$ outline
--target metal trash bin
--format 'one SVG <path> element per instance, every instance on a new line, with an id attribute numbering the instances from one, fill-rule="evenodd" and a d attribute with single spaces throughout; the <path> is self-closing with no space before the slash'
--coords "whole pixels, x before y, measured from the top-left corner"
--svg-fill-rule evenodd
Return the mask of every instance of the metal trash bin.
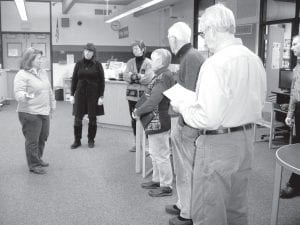
<path id="1" fill-rule="evenodd" d="M 63 88 L 61 87 L 57 87 L 55 90 L 55 100 L 58 101 L 63 101 L 64 99 L 63 92 Z"/>

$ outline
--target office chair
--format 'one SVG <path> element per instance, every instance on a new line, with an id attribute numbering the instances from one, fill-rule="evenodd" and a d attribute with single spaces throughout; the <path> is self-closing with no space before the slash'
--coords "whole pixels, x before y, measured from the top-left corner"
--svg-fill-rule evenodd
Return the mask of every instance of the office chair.
<path id="1" fill-rule="evenodd" d="M 269 142 L 268 146 L 270 150 L 272 147 L 272 142 L 274 138 L 275 140 L 275 135 L 283 135 L 287 133 L 287 130 L 282 128 L 285 127 L 285 123 L 277 121 L 276 120 L 275 118 L 274 103 L 269 101 L 266 101 L 262 111 L 262 118 L 254 123 L 254 142 L 257 142 L 256 135 L 257 127 L 258 125 L 264 127 L 269 128 L 269 135 L 262 135 L 261 138 L 262 140 L 265 136 L 269 136 Z M 289 143 L 291 143 L 292 132 L 292 128 L 288 130 L 290 138 L 289 139 Z"/>

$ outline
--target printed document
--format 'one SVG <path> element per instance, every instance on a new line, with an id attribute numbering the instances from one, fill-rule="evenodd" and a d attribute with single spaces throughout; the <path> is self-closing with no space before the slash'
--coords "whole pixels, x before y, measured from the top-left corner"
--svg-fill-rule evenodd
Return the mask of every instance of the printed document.
<path id="1" fill-rule="evenodd" d="M 195 92 L 185 88 L 179 84 L 178 83 L 169 89 L 163 92 L 164 95 L 172 101 L 177 102 L 179 102 L 192 103 L 196 101 L 196 94 Z"/>

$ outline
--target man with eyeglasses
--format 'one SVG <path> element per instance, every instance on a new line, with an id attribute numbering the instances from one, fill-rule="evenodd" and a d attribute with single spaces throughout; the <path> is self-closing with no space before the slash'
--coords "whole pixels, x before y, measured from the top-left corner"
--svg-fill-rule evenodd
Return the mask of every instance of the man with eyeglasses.
<path id="1" fill-rule="evenodd" d="M 192 224 L 191 215 L 191 207 L 192 169 L 194 160 L 195 148 L 195 141 L 198 136 L 198 131 L 185 123 L 181 115 L 180 114 L 178 122 L 171 135 L 174 167 L 174 171 L 176 175 L 176 187 L 178 199 L 176 205 L 167 205 L 165 210 L 169 213 L 177 216 L 169 220 L 169 225 L 188 225 Z M 181 22 L 177 22 L 170 27 L 168 31 L 168 39 L 171 50 L 180 61 L 180 67 L 176 77 L 177 82 L 184 87 L 190 90 L 195 91 L 196 84 L 200 68 L 204 61 L 204 57 L 200 53 L 200 52 L 193 48 L 190 42 L 191 36 L 191 28 L 185 23 Z"/>
<path id="2" fill-rule="evenodd" d="M 266 74 L 262 63 L 258 56 L 242 45 L 241 40 L 234 37 L 235 29 L 235 19 L 232 11 L 221 4 L 217 4 L 206 9 L 199 21 L 201 30 L 204 31 L 206 45 L 214 54 L 205 61 L 201 68 L 197 83 L 196 92 L 197 99 L 193 103 L 171 101 L 172 108 L 181 114 L 188 125 L 198 129 L 200 135 L 197 139 L 192 184 L 192 219 L 194 225 L 248 225 L 247 198 L 247 191 L 248 179 L 251 167 L 251 160 L 253 149 L 253 133 L 251 129 L 251 124 L 260 118 L 266 95 Z"/>

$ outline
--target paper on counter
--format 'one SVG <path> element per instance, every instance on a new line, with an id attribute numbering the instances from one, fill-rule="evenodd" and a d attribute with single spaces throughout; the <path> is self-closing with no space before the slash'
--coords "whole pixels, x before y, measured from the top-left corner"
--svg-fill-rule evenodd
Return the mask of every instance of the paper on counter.
<path id="1" fill-rule="evenodd" d="M 169 89 L 163 92 L 164 95 L 172 101 L 179 102 L 184 101 L 182 102 L 188 103 L 186 102 L 192 103 L 196 101 L 196 94 L 195 92 L 185 88 L 179 84 L 178 83 Z"/>

